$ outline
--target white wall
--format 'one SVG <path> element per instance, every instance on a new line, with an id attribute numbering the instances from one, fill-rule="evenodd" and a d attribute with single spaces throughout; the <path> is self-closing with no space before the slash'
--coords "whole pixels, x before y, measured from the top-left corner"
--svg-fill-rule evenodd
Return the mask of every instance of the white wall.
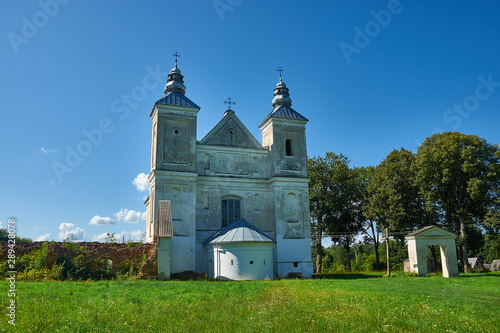
<path id="1" fill-rule="evenodd" d="M 290 273 L 301 273 L 303 277 L 311 277 L 313 273 L 313 264 L 311 260 L 311 245 L 310 238 L 300 239 L 283 239 L 282 237 L 278 237 L 277 242 L 277 275 L 281 277 L 285 277 Z M 297 265 L 297 267 L 293 266 Z"/>
<path id="2" fill-rule="evenodd" d="M 248 242 L 244 243 L 234 243 L 214 245 L 207 246 L 207 261 L 209 265 L 208 273 L 211 277 L 223 279 L 240 280 L 262 280 L 266 278 L 272 279 L 274 275 L 273 270 L 274 265 L 273 258 L 273 249 L 274 243 L 259 243 Z"/>
<path id="3" fill-rule="evenodd" d="M 178 273 L 184 271 L 191 270 L 195 270 L 195 236 L 179 237 L 181 236 L 174 236 L 171 240 L 171 248 L 170 255 L 171 253 L 170 266 L 171 274 Z"/>

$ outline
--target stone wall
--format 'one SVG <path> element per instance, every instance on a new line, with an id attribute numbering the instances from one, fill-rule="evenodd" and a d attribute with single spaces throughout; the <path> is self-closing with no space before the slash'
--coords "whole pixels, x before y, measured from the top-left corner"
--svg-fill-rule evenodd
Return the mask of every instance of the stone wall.
<path id="1" fill-rule="evenodd" d="M 46 267 L 52 270 L 52 266 L 60 259 L 64 257 L 71 260 L 80 255 L 83 255 L 86 261 L 91 261 L 97 259 L 107 259 L 112 261 L 113 270 L 116 271 L 122 263 L 126 262 L 133 263 L 134 266 L 138 267 L 143 263 L 145 258 L 148 259 L 153 255 L 154 244 L 150 243 L 146 244 L 138 244 L 132 247 L 127 247 L 128 244 L 122 243 L 110 243 L 88 242 L 72 243 L 48 242 L 48 252 L 46 260 Z M 44 242 L 31 242 L 33 243 L 17 242 L 15 249 L 17 258 L 24 254 L 40 249 Z M 7 260 L 8 250 L 7 242 L 0 242 L 0 262 Z"/>

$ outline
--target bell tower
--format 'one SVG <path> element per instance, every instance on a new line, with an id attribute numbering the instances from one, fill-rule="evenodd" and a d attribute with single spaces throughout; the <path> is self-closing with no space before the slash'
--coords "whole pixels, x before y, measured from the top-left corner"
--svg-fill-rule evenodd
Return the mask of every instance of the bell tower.
<path id="1" fill-rule="evenodd" d="M 183 76 L 177 65 L 178 52 L 174 53 L 175 65 L 168 75 L 168 79 L 165 88 L 165 96 L 156 102 L 150 115 L 152 123 L 151 170 L 149 177 L 150 187 L 150 195 L 146 201 L 147 213 L 147 221 L 146 240 L 151 243 L 158 234 L 158 205 L 160 200 L 169 200 L 171 204 L 173 236 L 171 241 L 170 268 L 171 273 L 195 269 L 196 208 L 196 180 L 198 175 L 195 171 L 196 163 L 196 148 L 197 114 L 201 108 L 185 96 L 186 88 L 184 84 Z"/>
<path id="2" fill-rule="evenodd" d="M 272 158 L 272 167 L 271 174 L 275 176 L 307 177 L 307 171 L 306 167 L 307 159 L 305 128 L 308 119 L 297 112 L 291 107 L 292 101 L 289 94 L 289 90 L 282 80 L 282 71 L 281 66 L 278 70 L 280 73 L 280 79 L 274 90 L 274 97 L 272 101 L 273 109 L 259 127 L 262 132 L 262 138 L 263 146 L 270 150 Z"/>
<path id="3" fill-rule="evenodd" d="M 168 79 L 165 88 L 165 96 L 156 102 L 151 114 L 152 122 L 152 148 L 151 171 L 158 170 L 184 171 L 191 172 L 195 172 L 196 144 L 197 114 L 200 108 L 185 96 L 185 89 L 183 76 L 177 66 L 177 58 L 179 55 L 175 53 L 175 66 L 168 75 Z"/>
<path id="4" fill-rule="evenodd" d="M 263 146 L 269 150 L 271 165 L 270 190 L 273 201 L 277 248 L 276 253 L 276 261 L 277 275 L 284 276 L 291 274 L 298 274 L 309 278 L 313 272 L 313 267 L 310 255 L 310 227 L 309 200 L 307 166 L 307 156 L 305 130 L 305 125 L 309 120 L 291 108 L 292 102 L 288 89 L 282 79 L 283 70 L 279 67 L 280 79 L 274 90 L 274 97 L 272 101 L 273 109 L 259 126 L 262 132 L 262 138 Z"/>

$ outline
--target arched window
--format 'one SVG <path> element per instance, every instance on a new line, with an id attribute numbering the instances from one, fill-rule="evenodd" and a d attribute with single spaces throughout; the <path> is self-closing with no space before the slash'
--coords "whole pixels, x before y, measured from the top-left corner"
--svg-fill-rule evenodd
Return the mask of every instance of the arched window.
<path id="1" fill-rule="evenodd" d="M 297 196 L 293 193 L 289 193 L 286 198 L 286 218 L 287 222 L 298 222 L 298 216 L 297 212 L 298 204 Z"/>
<path id="2" fill-rule="evenodd" d="M 241 219 L 241 204 L 240 200 L 236 199 L 225 199 L 223 200 L 222 201 L 222 225 L 223 227 L 231 223 Z"/>
<path id="3" fill-rule="evenodd" d="M 292 140 L 291 139 L 287 139 L 286 142 L 286 156 L 293 156 L 292 144 Z"/>

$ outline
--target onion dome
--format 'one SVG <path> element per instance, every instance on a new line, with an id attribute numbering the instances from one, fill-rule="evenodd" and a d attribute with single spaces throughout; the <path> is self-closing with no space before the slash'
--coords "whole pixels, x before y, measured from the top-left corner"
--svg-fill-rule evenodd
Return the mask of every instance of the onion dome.
<path id="1" fill-rule="evenodd" d="M 274 90 L 274 97 L 272 101 L 273 108 L 274 107 L 281 105 L 291 106 L 292 102 L 292 101 L 289 94 L 289 90 L 286 86 L 284 82 L 282 81 L 281 74 L 280 75 L 280 80 L 279 82 Z"/>
<path id="2" fill-rule="evenodd" d="M 168 76 L 168 79 L 165 88 L 165 94 L 168 94 L 170 92 L 181 92 L 179 93 L 185 94 L 186 87 L 185 87 L 183 79 L 183 76 L 177 66 L 177 60 L 176 58 L 175 65 L 175 66 L 171 71 Z"/>
<path id="3" fill-rule="evenodd" d="M 289 94 L 289 90 L 286 86 L 282 79 L 281 75 L 282 71 L 281 67 L 277 69 L 280 73 L 280 79 L 274 90 L 274 97 L 272 101 L 273 109 L 267 117 L 263 121 L 260 126 L 264 125 L 270 117 L 277 118 L 282 118 L 293 119 L 307 122 L 309 120 L 303 116 L 291 107 L 292 101 Z"/>

